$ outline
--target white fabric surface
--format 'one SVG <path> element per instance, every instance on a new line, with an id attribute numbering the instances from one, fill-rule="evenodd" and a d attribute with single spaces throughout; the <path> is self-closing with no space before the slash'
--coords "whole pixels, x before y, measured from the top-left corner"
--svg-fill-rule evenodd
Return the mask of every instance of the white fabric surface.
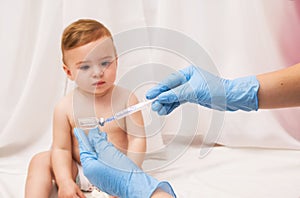
<path id="1" fill-rule="evenodd" d="M 207 51 L 222 77 L 231 78 L 260 73 L 287 67 L 300 61 L 300 0 L 253 0 L 249 1 L 233 0 L 222 1 L 214 0 L 192 1 L 177 0 L 129 1 L 123 2 L 115 0 L 92 0 L 88 1 L 72 0 L 40 0 L 2 1 L 0 8 L 1 73 L 0 84 L 1 95 L 0 102 L 0 197 L 18 198 L 23 196 L 25 177 L 30 158 L 36 153 L 48 149 L 51 144 L 51 128 L 53 107 L 59 98 L 63 96 L 66 86 L 65 76 L 61 68 L 60 39 L 64 26 L 79 18 L 94 18 L 104 23 L 114 35 L 137 27 L 152 26 L 166 28 L 182 33 L 195 41 Z M 197 167 L 194 162 L 198 152 L 193 150 L 183 157 L 186 161 L 191 159 L 191 163 L 186 163 L 186 168 L 172 164 L 164 176 L 161 170 L 155 176 L 174 180 L 176 191 L 186 197 L 198 197 L 198 193 L 202 188 L 203 197 L 252 197 L 249 195 L 273 195 L 264 197 L 282 197 L 282 193 L 287 193 L 285 197 L 297 197 L 296 187 L 292 183 L 299 183 L 299 160 L 299 156 L 300 140 L 299 108 L 275 110 L 261 110 L 249 113 L 237 112 L 224 114 L 224 119 L 214 140 L 219 143 L 236 147 L 249 147 L 253 149 L 241 149 L 217 148 L 199 164 L 217 165 L 207 171 L 204 167 Z M 117 81 L 140 64 L 159 63 L 174 69 L 182 68 L 189 62 L 172 53 L 161 50 L 145 49 L 145 51 L 138 50 L 120 58 Z M 180 108 L 173 114 L 161 119 L 163 128 L 160 130 L 165 134 L 191 134 L 195 133 L 206 134 L 211 126 L 213 111 L 191 105 L 192 108 L 199 110 L 198 124 L 193 132 L 193 115 L 183 118 Z M 231 176 L 226 169 L 238 167 L 237 173 L 243 175 L 242 182 L 237 182 L 235 175 Z M 181 185 L 185 178 L 191 172 L 198 172 L 192 177 L 188 177 L 190 185 Z M 208 173 L 213 171 L 229 178 L 209 177 Z M 249 164 L 261 172 L 251 172 L 246 158 L 249 154 Z M 280 177 L 284 182 L 291 178 L 291 185 L 286 185 L 279 181 Z M 157 140 L 160 144 L 152 146 L 151 150 L 162 145 L 160 135 Z M 276 148 L 276 150 L 259 150 L 255 148 Z M 246 181 L 247 173 L 254 179 Z M 237 184 L 236 188 L 231 188 L 228 184 Z M 278 180 L 271 187 L 275 176 Z M 191 191 L 190 195 L 184 194 L 187 190 Z M 197 186 L 195 193 L 190 189 Z M 171 177 L 172 172 L 178 179 Z M 201 181 L 200 176 L 207 179 Z M 150 72 L 146 75 L 156 75 Z M 261 185 L 255 184 L 259 180 Z"/>
<path id="2" fill-rule="evenodd" d="M 200 148 L 200 143 L 193 144 L 176 160 L 167 166 L 151 173 L 160 180 L 169 180 L 179 198 L 194 198 L 198 197 L 213 198 L 217 197 L 226 198 L 266 198 L 264 197 L 280 198 L 284 197 L 289 198 L 298 198 L 300 195 L 299 181 L 300 182 L 300 150 L 286 150 L 254 148 L 231 148 L 222 146 L 216 147 L 204 158 L 199 158 Z M 180 146 L 181 142 L 175 142 L 173 146 Z M 172 151 L 171 148 L 165 155 L 171 155 Z"/>
<path id="3" fill-rule="evenodd" d="M 147 172 L 160 180 L 166 180 L 170 182 L 179 198 L 196 198 L 200 197 L 211 198 L 219 197 L 226 198 L 253 198 L 251 197 L 262 198 L 268 197 L 277 198 L 298 198 L 300 195 L 299 185 L 300 179 L 300 151 L 297 150 L 240 148 L 231 148 L 222 146 L 216 147 L 204 158 L 199 158 L 200 148 L 199 140 L 189 146 L 184 152 L 179 155 L 170 163 L 165 163 L 167 158 L 172 155 L 172 150 L 167 150 L 159 154 L 155 155 L 155 159 L 147 158 L 145 163 L 151 160 L 153 164 L 156 161 L 163 166 L 155 170 Z M 23 197 L 21 189 L 24 185 L 26 174 L 24 173 L 9 174 L 0 172 L 0 197 Z M 174 146 L 180 147 L 185 137 L 181 137 L 179 141 L 173 141 Z M 95 198 L 89 193 L 87 197 Z M 4 177 L 6 181 L 2 181 Z M 169 164 L 166 166 L 162 165 Z"/>

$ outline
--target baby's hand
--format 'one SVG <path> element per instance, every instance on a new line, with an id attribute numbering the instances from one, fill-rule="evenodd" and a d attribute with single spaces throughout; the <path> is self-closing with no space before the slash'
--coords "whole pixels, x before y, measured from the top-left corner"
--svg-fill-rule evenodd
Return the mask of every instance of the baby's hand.
<path id="1" fill-rule="evenodd" d="M 94 188 L 91 194 L 92 194 L 92 197 L 103 198 L 116 198 L 118 197 L 111 196 L 104 192 L 100 190 L 96 187 L 94 187 Z"/>
<path id="2" fill-rule="evenodd" d="M 80 189 L 76 184 L 74 181 L 70 180 L 65 182 L 58 187 L 58 198 L 74 198 L 72 197 L 86 198 L 82 191 Z"/>

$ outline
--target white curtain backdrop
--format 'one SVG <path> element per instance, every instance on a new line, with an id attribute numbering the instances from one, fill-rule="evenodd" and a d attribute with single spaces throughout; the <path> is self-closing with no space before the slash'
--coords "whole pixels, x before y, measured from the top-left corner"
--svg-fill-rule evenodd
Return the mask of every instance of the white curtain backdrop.
<path id="1" fill-rule="evenodd" d="M 26 172 L 30 158 L 37 152 L 49 149 L 51 142 L 52 114 L 55 103 L 63 96 L 65 89 L 71 85 L 66 80 L 61 65 L 60 39 L 63 29 L 72 22 L 80 18 L 94 18 L 106 25 L 114 35 L 137 28 L 152 27 L 168 29 L 181 34 L 193 40 L 208 53 L 222 77 L 231 78 L 257 74 L 287 67 L 300 62 L 300 1 L 294 0 L 253 0 L 249 1 L 235 0 L 220 1 L 216 0 L 168 0 L 160 1 L 134 0 L 130 1 L 112 0 L 91 0 L 87 1 L 77 0 L 17 0 L 13 1 L 5 0 L 0 2 L 0 37 L 1 49 L 0 58 L 1 62 L 0 85 L 1 94 L 0 105 L 0 197 L 22 197 Z M 241 146 L 300 149 L 300 108 L 288 108 L 276 110 L 261 110 L 249 113 L 239 112 L 229 112 L 225 113 L 216 142 L 230 146 Z M 138 65 L 150 63 L 159 63 L 175 70 L 185 67 L 191 60 L 185 60 L 173 53 L 162 50 L 149 48 L 120 57 L 117 82 L 125 75 Z M 189 116 L 183 117 L 179 108 L 174 114 L 162 119 L 163 125 L 162 134 L 176 134 L 183 119 L 192 120 Z M 198 109 L 199 117 L 196 132 L 205 135 L 211 126 L 213 111 L 192 105 L 193 109 Z M 8 184 L 8 180 L 21 174 L 16 193 L 14 187 Z M 158 75 L 154 72 L 146 75 Z"/>

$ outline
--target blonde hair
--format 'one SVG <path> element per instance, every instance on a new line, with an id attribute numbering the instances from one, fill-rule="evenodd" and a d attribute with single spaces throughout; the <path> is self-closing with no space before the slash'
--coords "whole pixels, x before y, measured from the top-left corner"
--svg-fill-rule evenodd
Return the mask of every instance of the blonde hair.
<path id="1" fill-rule="evenodd" d="M 65 29 L 62 35 L 61 43 L 61 47 L 63 58 L 63 62 L 65 62 L 64 59 L 64 54 L 65 50 L 70 50 L 81 46 L 104 37 L 110 37 L 112 40 L 112 36 L 109 30 L 101 23 L 95 20 L 89 19 L 80 19 L 68 25 Z"/>

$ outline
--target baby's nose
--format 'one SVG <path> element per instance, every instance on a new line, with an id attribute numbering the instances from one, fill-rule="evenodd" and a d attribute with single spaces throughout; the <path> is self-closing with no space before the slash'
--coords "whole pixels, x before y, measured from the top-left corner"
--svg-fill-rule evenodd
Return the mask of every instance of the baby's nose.
<path id="1" fill-rule="evenodd" d="M 101 67 L 97 66 L 94 66 L 93 69 L 93 76 L 97 76 L 96 77 L 103 75 L 103 71 L 102 71 Z"/>

